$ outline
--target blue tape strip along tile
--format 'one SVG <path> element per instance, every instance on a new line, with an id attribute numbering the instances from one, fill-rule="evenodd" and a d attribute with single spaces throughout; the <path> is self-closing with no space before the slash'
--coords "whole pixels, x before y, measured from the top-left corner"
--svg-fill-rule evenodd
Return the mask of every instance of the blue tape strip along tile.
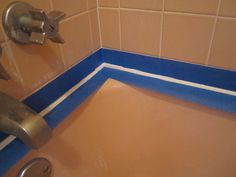
<path id="1" fill-rule="evenodd" d="M 35 110 L 39 112 L 45 108 L 94 70 L 98 66 L 103 62 L 106 62 L 119 65 L 130 68 L 138 69 L 143 71 L 172 77 L 176 75 L 176 78 L 194 82 L 203 83 L 211 79 L 207 85 L 216 86 L 220 85 L 220 88 L 235 90 L 236 83 L 232 82 L 236 77 L 234 72 L 210 68 L 178 62 L 132 54 L 119 52 L 105 49 L 101 49 L 80 63 L 34 94 L 23 102 Z M 200 89 L 172 83 L 160 80 L 111 69 L 105 68 L 94 76 L 94 77 L 78 89 L 44 117 L 50 127 L 54 128 L 61 122 L 75 109 L 89 96 L 99 88 L 108 78 L 112 78 L 122 82 L 177 97 L 188 101 L 197 103 L 227 112 L 236 114 L 236 97 Z M 6 171 L 26 154 L 29 150 L 20 140 L 16 139 L 6 148 L 0 151 L 0 176 L 2 176 Z M 6 137 L 4 134 L 0 134 L 0 138 Z M 193 73 L 192 77 L 188 73 Z M 206 78 L 199 79 L 204 76 Z M 210 74 L 216 74 L 213 76 Z"/>
<path id="2" fill-rule="evenodd" d="M 51 128 L 54 128 L 61 122 L 75 109 L 82 103 L 104 83 L 108 77 L 103 71 L 101 71 L 95 76 L 90 80 L 78 89 L 73 93 L 65 100 L 49 113 L 45 116 L 45 119 Z M 28 152 L 29 152 L 29 148 L 26 147 L 20 140 L 16 139 L 12 142 L 12 143 L 8 145 L 8 147 L 3 149 L 0 153 L 0 176 L 2 176 L 15 164 Z"/>
<path id="3" fill-rule="evenodd" d="M 220 110 L 226 112 L 234 114 L 236 114 L 236 96 L 226 95 L 228 94 L 223 94 L 206 90 L 192 87 L 173 83 L 157 79 L 141 76 L 126 72 L 116 70 L 107 68 L 103 69 L 109 73 L 109 77 L 127 84 L 132 85 L 150 90 L 164 94 L 165 94 L 191 102 L 196 103 L 207 106 L 207 107 Z"/>
<path id="4" fill-rule="evenodd" d="M 39 112 L 46 108 L 49 105 L 61 96 L 68 90 L 78 83 L 102 63 L 100 59 L 100 55 L 101 49 L 85 59 L 75 66 L 70 69 L 53 81 L 25 100 L 24 99 L 23 103 L 29 106 L 36 111 Z"/>
<path id="5" fill-rule="evenodd" d="M 98 51 L 88 57 L 76 65 L 48 84 L 32 95 L 23 101 L 23 103 L 27 105 L 37 112 L 40 112 L 57 99 L 61 96 L 67 91 L 79 82 L 89 74 L 101 64 L 102 62 L 100 59 L 101 50 L 98 50 Z M 5 133 L 0 132 L 0 142 L 5 139 L 8 135 L 4 134 Z"/>
<path id="6" fill-rule="evenodd" d="M 139 70 L 150 73 L 162 75 L 172 77 L 174 78 L 192 82 L 220 88 L 229 90 L 236 91 L 236 72 L 213 68 L 197 65 L 181 62 L 153 57 L 146 56 L 124 52 L 106 49 L 101 49 L 101 56 L 103 61 L 112 64 L 119 65 L 125 67 Z"/>

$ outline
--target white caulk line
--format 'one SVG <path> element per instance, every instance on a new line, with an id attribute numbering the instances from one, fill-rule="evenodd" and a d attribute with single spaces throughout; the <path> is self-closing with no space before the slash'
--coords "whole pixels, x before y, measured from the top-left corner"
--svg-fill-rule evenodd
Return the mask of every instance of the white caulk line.
<path id="1" fill-rule="evenodd" d="M 122 66 L 110 64 L 108 63 L 103 63 L 99 66 L 91 73 L 76 85 L 70 89 L 63 95 L 58 99 L 38 114 L 42 116 L 44 116 L 56 107 L 67 98 L 76 90 L 84 84 L 94 76 L 105 67 L 130 73 L 143 76 L 157 79 L 169 82 L 188 86 L 216 92 L 233 96 L 236 96 L 236 92 L 228 90 L 210 86 L 205 85 L 192 82 L 186 81 L 165 76 L 161 75 L 153 74 L 134 69 L 122 67 Z M 15 138 L 14 136 L 10 135 L 2 141 L 1 140 L 0 147 L 0 151 L 13 141 Z"/>
<path id="2" fill-rule="evenodd" d="M 103 64 L 101 64 L 101 65 L 97 67 L 94 71 L 87 76 L 77 84 L 70 89 L 64 94 L 54 102 L 51 104 L 46 108 L 42 111 L 40 113 L 41 116 L 45 116 L 47 114 L 56 107 L 67 98 L 74 92 L 84 84 L 87 82 L 93 77 L 100 71 L 104 68 Z"/>
<path id="3" fill-rule="evenodd" d="M 229 95 L 234 96 L 236 96 L 236 92 L 228 90 L 215 87 L 205 85 L 192 82 L 186 81 L 165 76 L 161 75 L 153 74 L 149 73 L 134 69 L 122 67 L 122 66 L 115 65 L 107 63 L 103 63 L 103 66 L 109 68 L 113 69 L 127 72 L 132 73 L 134 74 L 143 76 L 157 79 L 169 82 L 183 85 L 193 87 L 215 92 Z"/>
<path id="4" fill-rule="evenodd" d="M 67 98 L 74 92 L 84 84 L 90 80 L 93 77 L 100 71 L 104 68 L 103 64 L 102 64 L 99 66 L 91 73 L 83 79 L 77 84 L 70 89 L 68 91 L 55 101 L 46 108 L 39 113 L 39 115 L 43 117 L 55 108 Z M 17 138 L 16 137 L 11 135 L 10 135 L 4 139 L 4 140 L 0 142 L 0 151 L 2 150 L 13 141 Z"/>
<path id="5" fill-rule="evenodd" d="M 10 135 L 7 137 L 2 141 L 1 140 L 0 147 L 0 152 L 2 150 L 9 144 L 13 141 L 14 141 L 16 137 L 12 135 Z"/>

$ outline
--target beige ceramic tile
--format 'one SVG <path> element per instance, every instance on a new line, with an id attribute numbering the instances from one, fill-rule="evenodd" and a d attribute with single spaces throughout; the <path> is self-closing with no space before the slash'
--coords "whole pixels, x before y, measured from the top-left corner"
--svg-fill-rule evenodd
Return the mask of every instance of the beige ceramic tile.
<path id="1" fill-rule="evenodd" d="M 168 96 L 132 87 L 116 81 L 108 80 L 97 93 L 91 97 L 76 110 L 67 117 L 54 131 L 54 135 L 50 141 L 42 148 L 30 152 L 3 177 L 15 177 L 17 173 L 24 164 L 36 157 L 44 157 L 51 161 L 53 165 L 53 177 L 235 177 L 236 151 L 236 124 L 235 115 L 228 114 L 205 107 Z"/>
<path id="2" fill-rule="evenodd" d="M 92 49 L 91 39 L 90 35 L 89 16 L 87 12 L 86 14 L 80 15 L 66 20 L 62 22 L 61 27 L 61 33 L 65 40 L 65 44 L 62 45 L 64 55 L 64 59 L 66 63 L 67 67 L 78 62 L 85 57 L 89 55 Z"/>
<path id="3" fill-rule="evenodd" d="M 221 0 L 221 3 L 219 15 L 224 16 L 236 17 L 236 1 L 234 0 Z"/>
<path id="4" fill-rule="evenodd" d="M 216 29 L 213 41 L 210 57 L 209 61 L 209 65 L 213 66 L 227 69 L 236 70 L 236 52 L 235 48 L 236 44 L 236 20 L 229 20 L 219 19 L 216 26 Z"/>
<path id="5" fill-rule="evenodd" d="M 119 5 L 119 0 L 98 0 L 100 8 L 101 7 L 118 7 Z"/>
<path id="6" fill-rule="evenodd" d="M 44 45 L 37 45 L 33 44 L 29 45 L 22 45 L 16 44 L 10 41 L 9 44 L 12 50 L 14 58 L 14 60 L 22 76 L 23 81 L 24 83 L 24 87 L 28 93 L 38 88 L 53 78 L 64 70 L 64 66 L 63 62 L 61 58 L 58 44 L 53 43 L 48 40 L 47 40 Z"/>
<path id="7" fill-rule="evenodd" d="M 102 9 L 101 8 L 100 12 L 101 34 L 102 38 L 102 46 L 104 47 L 120 49 L 120 41 L 119 22 L 119 12 L 118 10 Z"/>
<path id="8" fill-rule="evenodd" d="M 169 11 L 186 12 L 194 13 L 209 14 L 216 14 L 217 9 L 219 0 L 165 0 L 165 10 Z"/>
<path id="9" fill-rule="evenodd" d="M 96 50 L 100 48 L 100 41 L 99 26 L 97 9 L 96 9 L 92 11 L 91 11 L 89 15 L 91 24 L 92 39 L 93 43 L 93 50 Z"/>
<path id="10" fill-rule="evenodd" d="M 4 41 L 4 33 L 5 33 L 2 27 L 2 21 L 0 19 L 0 43 Z"/>
<path id="11" fill-rule="evenodd" d="M 35 0 L 22 0 L 29 3 L 36 8 L 43 9 L 44 11 L 49 12 L 51 9 L 49 0 L 39 0 L 41 1 Z M 12 0 L 10 1 L 14 1 L 16 0 Z M 8 1 L 10 0 L 6 0 Z"/>
<path id="12" fill-rule="evenodd" d="M 91 9 L 98 7 L 97 6 L 97 0 L 88 0 L 88 8 Z"/>
<path id="13" fill-rule="evenodd" d="M 30 4 L 36 8 L 38 8 L 42 9 L 47 12 L 50 11 L 50 5 L 49 0 L 40 0 L 42 1 L 34 0 L 21 0 Z M 1 3 L 0 10 L 1 15 L 3 11 L 11 2 L 15 2 L 15 0 L 0 0 L 0 5 Z"/>
<path id="14" fill-rule="evenodd" d="M 87 9 L 87 0 L 52 0 L 53 4 L 54 11 L 55 10 L 59 10 L 65 12 L 67 16 L 75 15 L 75 14 L 86 11 Z"/>
<path id="15" fill-rule="evenodd" d="M 161 10 L 162 8 L 162 6 L 163 0 L 120 0 L 121 7 L 131 8 L 146 9 L 157 10 Z"/>
<path id="16" fill-rule="evenodd" d="M 20 99 L 25 95 L 25 90 L 24 92 L 23 86 L 21 80 L 21 76 L 19 72 L 17 70 L 14 64 L 8 49 L 6 45 L 2 45 L 2 56 L 0 56 L 0 63 L 9 75 L 10 76 L 10 80 L 4 80 L 0 79 L 0 91 L 1 91 L 15 98 Z"/>
<path id="17" fill-rule="evenodd" d="M 121 22 L 122 50 L 130 51 L 140 53 L 154 55 L 158 55 L 159 49 L 160 40 L 161 20 L 161 14 L 158 12 L 148 12 L 134 11 L 130 11 L 122 10 L 121 13 Z"/>
<path id="18" fill-rule="evenodd" d="M 189 15 L 181 15 L 165 14 L 164 17 L 163 35 L 162 48 L 162 56 L 167 58 L 180 60 L 200 64 L 204 64 L 206 60 L 208 51 L 214 22 L 214 18 L 208 17 L 197 16 Z"/>

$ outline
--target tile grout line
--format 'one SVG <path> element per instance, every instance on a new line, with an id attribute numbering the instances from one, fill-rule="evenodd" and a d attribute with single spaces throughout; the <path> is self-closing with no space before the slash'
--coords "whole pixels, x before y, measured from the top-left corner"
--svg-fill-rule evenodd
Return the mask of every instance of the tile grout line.
<path id="1" fill-rule="evenodd" d="M 64 66 L 64 71 L 67 67 L 67 63 L 66 62 L 64 53 L 63 48 L 61 44 L 58 44 L 59 48 L 60 55 Z M 49 0 L 50 8 L 53 12 L 54 9 L 54 6 L 52 0 Z"/>
<path id="2" fill-rule="evenodd" d="M 50 8 L 52 11 L 54 8 L 52 0 L 49 0 Z"/>
<path id="3" fill-rule="evenodd" d="M 7 35 L 2 24 L 0 26 L 0 31 L 3 35 L 3 41 L 0 42 L 2 43 L 6 43 L 10 41 L 10 40 Z M 2 22 L 1 19 L 0 21 Z"/>
<path id="4" fill-rule="evenodd" d="M 94 40 L 93 42 L 94 38 L 93 40 L 92 29 L 92 25 L 91 18 L 91 14 L 90 13 L 92 12 L 89 12 L 88 15 L 89 21 L 89 25 L 90 37 L 91 47 L 91 51 L 89 52 L 92 52 L 94 48 Z"/>
<path id="5" fill-rule="evenodd" d="M 94 41 L 92 31 L 92 27 L 91 14 L 92 12 L 90 8 L 89 9 L 89 4 L 88 0 L 86 1 L 87 3 L 87 8 L 88 14 L 89 26 L 90 40 L 91 44 L 90 49 L 90 53 L 92 53 L 94 49 Z"/>
<path id="6" fill-rule="evenodd" d="M 64 52 L 63 47 L 61 44 L 58 44 L 60 53 L 62 60 L 62 61 L 64 65 L 64 69 L 68 68 L 67 67 L 67 62 L 66 61 Z"/>
<path id="7" fill-rule="evenodd" d="M 215 18 L 216 16 L 217 15 L 206 14 L 196 13 L 186 12 L 170 11 L 164 11 L 164 14 L 182 15 L 191 16 L 198 16 L 202 17 Z M 160 10 L 152 10 L 146 9 L 130 8 L 129 8 L 124 7 L 120 8 L 120 10 L 133 11 L 137 11 L 151 13 L 162 13 L 162 11 Z M 236 17 L 220 16 L 217 17 L 221 19 L 236 20 Z M 118 8 L 114 7 L 99 7 L 99 9 L 115 10 Z"/>
<path id="8" fill-rule="evenodd" d="M 163 11 L 157 10 L 152 10 L 138 9 L 128 8 L 122 7 L 121 9 L 121 7 L 118 9 L 126 11 L 137 11 L 141 12 L 154 13 L 160 13 Z M 98 7 L 101 9 L 113 10 L 117 10 L 118 8 L 116 7 Z"/>
<path id="9" fill-rule="evenodd" d="M 163 0 L 162 3 L 162 9 L 160 27 L 160 36 L 159 51 L 159 57 L 163 56 L 162 55 L 162 47 L 163 33 L 164 19 L 164 11 L 165 3 L 164 5 L 165 1 Z"/>
<path id="10" fill-rule="evenodd" d="M 206 14 L 196 13 L 184 12 L 170 11 L 164 11 L 164 14 L 179 15 L 194 16 L 204 17 L 209 18 L 215 18 L 216 16 L 217 15 Z"/>
<path id="11" fill-rule="evenodd" d="M 82 12 L 77 13 L 64 18 L 64 20 L 63 18 L 61 22 L 63 22 L 71 20 L 74 18 L 76 18 L 80 16 L 85 15 L 85 14 L 90 12 L 96 9 L 97 8 L 93 8 L 86 10 Z"/>
<path id="12" fill-rule="evenodd" d="M 58 44 L 61 57 L 62 61 L 64 65 L 64 70 L 66 70 L 67 66 L 67 61 L 66 61 L 64 52 L 62 44 Z M 54 8 L 52 0 L 49 0 L 50 6 L 51 6 L 51 10 L 55 9 Z M 61 23 L 63 22 L 58 22 Z"/>
<path id="13" fill-rule="evenodd" d="M 82 13 L 75 14 L 71 16 L 65 18 L 61 20 L 62 23 L 68 21 L 73 20 L 75 18 L 79 17 L 88 13 L 90 12 L 86 10 L 87 11 L 80 12 Z"/>
<path id="14" fill-rule="evenodd" d="M 99 33 L 99 37 L 100 47 L 103 47 L 102 41 L 102 37 L 101 32 L 102 34 L 101 29 L 101 24 L 100 11 L 99 4 L 99 0 L 96 0 L 97 4 L 97 15 L 98 21 Z"/>
<path id="15" fill-rule="evenodd" d="M 121 24 L 121 9 L 120 0 L 118 0 L 118 8 L 119 6 L 118 11 L 118 19 L 119 17 L 118 21 L 119 25 L 118 23 L 119 27 L 119 47 L 121 51 L 122 49 L 122 39 Z"/>
<path id="16" fill-rule="evenodd" d="M 229 20 L 236 21 L 236 17 L 231 17 L 221 16 L 217 16 L 218 19 Z"/>
<path id="17" fill-rule="evenodd" d="M 219 0 L 216 14 L 214 21 L 212 32 L 210 42 L 208 51 L 205 63 L 205 66 L 208 66 L 209 64 L 210 57 L 211 51 L 213 44 L 214 37 L 215 35 L 216 27 L 218 19 L 218 16 L 221 4 L 221 0 Z"/>

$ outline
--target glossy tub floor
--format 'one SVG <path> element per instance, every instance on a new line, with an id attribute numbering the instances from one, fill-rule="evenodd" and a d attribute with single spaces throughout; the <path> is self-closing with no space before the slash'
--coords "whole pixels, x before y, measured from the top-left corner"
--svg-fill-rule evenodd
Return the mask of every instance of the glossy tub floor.
<path id="1" fill-rule="evenodd" d="M 236 177 L 236 116 L 209 109 L 205 107 L 184 101 L 171 97 L 129 86 L 114 80 L 108 80 L 102 87 L 67 118 L 59 127 L 54 130 L 54 137 L 49 143 L 39 150 L 30 152 L 14 167 L 10 170 L 6 177 L 15 177 L 21 166 L 26 162 L 35 157 L 46 157 L 53 163 L 54 169 L 54 177 Z"/>

